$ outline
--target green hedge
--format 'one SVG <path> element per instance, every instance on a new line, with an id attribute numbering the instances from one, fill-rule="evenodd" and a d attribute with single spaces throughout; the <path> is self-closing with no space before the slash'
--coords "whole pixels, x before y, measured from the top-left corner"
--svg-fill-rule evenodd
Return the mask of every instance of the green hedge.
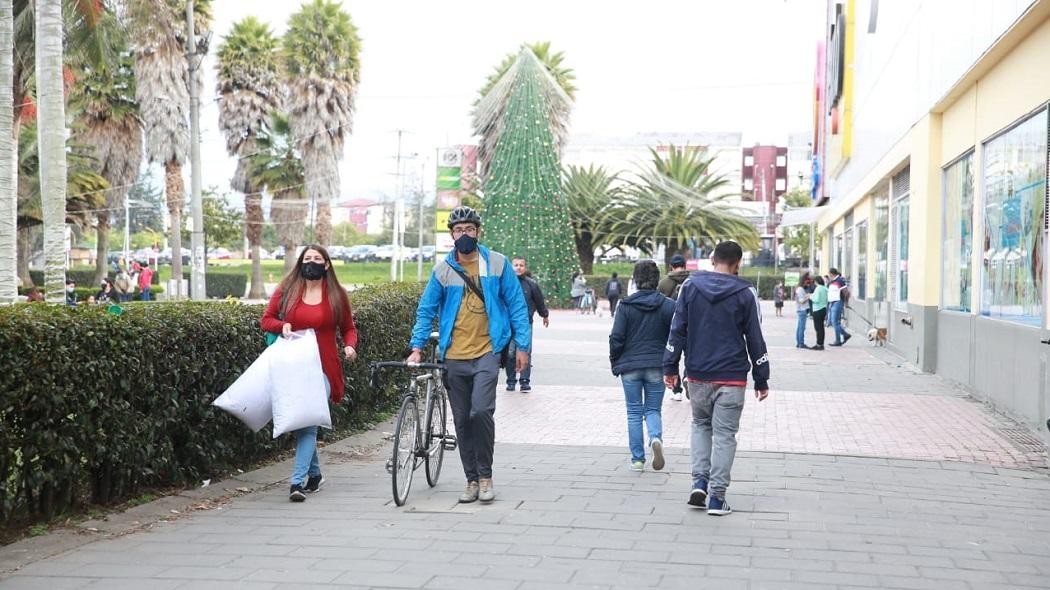
<path id="1" fill-rule="evenodd" d="M 189 485 L 248 466 L 292 447 L 288 436 L 272 441 L 269 428 L 253 434 L 234 418 L 209 404 L 256 359 L 265 346 L 259 323 L 263 307 L 215 302 L 132 304 L 120 316 L 107 313 L 105 308 L 84 306 L 20 305 L 0 308 L 0 464 L 0 522 L 25 523 L 44 520 L 86 503 L 105 504 L 122 501 L 150 487 Z M 398 399 L 393 389 L 378 395 L 367 389 L 367 361 L 404 358 L 421 285 L 384 285 L 355 291 L 351 297 L 361 337 L 358 362 L 344 365 L 348 390 L 343 404 L 332 409 L 333 426 L 342 431 L 374 418 L 377 411 L 391 409 Z"/>
<path id="2" fill-rule="evenodd" d="M 209 269 L 206 274 L 205 284 L 206 292 L 206 297 L 223 299 L 230 297 L 242 298 L 246 295 L 248 280 L 249 278 L 247 274 L 239 272 L 219 271 Z M 190 279 L 190 273 L 184 273 L 184 277 L 188 282 Z"/>
<path id="3" fill-rule="evenodd" d="M 78 285 L 95 285 L 95 269 L 67 269 L 65 273 L 67 280 L 72 280 Z M 41 270 L 29 270 L 30 278 L 36 286 L 44 286 L 44 272 Z M 159 285 L 159 273 L 154 266 L 154 273 L 151 282 L 155 285 Z M 107 275 L 111 280 L 116 275 L 107 267 Z"/>
<path id="4" fill-rule="evenodd" d="M 100 289 L 97 287 L 78 287 L 74 289 L 78 303 L 86 301 L 87 297 L 96 295 Z M 160 285 L 153 285 L 151 288 L 151 296 L 155 299 L 157 295 L 164 293 L 164 288 Z M 28 295 L 32 288 L 27 288 L 23 287 L 18 289 L 18 293 L 23 296 Z M 139 292 L 137 287 L 133 293 L 133 300 L 138 300 Z M 37 287 L 42 293 L 46 291 L 41 287 Z"/>

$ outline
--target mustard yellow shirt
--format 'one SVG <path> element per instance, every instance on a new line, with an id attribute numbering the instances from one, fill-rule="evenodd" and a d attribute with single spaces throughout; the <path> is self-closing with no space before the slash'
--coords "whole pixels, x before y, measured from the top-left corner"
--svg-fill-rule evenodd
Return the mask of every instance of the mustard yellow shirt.
<path id="1" fill-rule="evenodd" d="M 478 358 L 492 351 L 488 320 L 483 301 L 468 287 L 464 284 L 464 293 L 453 329 L 451 343 L 445 356 L 449 359 L 456 360 L 470 360 Z M 479 258 L 471 262 L 459 262 L 467 275 L 480 287 Z"/>

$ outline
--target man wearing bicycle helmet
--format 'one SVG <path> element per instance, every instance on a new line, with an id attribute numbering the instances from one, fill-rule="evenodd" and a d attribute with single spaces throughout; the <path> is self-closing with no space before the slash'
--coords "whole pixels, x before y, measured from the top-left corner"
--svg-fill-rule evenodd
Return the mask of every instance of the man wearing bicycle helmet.
<path id="1" fill-rule="evenodd" d="M 405 362 L 418 363 L 431 332 L 434 319 L 438 318 L 438 355 L 446 364 L 446 381 L 461 458 L 467 482 L 460 502 L 491 502 L 495 497 L 492 481 L 492 470 L 495 428 L 494 415 L 501 352 L 513 337 L 516 347 L 516 368 L 519 373 L 528 365 L 531 339 L 528 309 L 519 281 L 509 260 L 503 255 L 478 244 L 482 218 L 473 208 L 461 206 L 453 209 L 447 224 L 456 246 L 445 259 L 436 263 L 417 309 L 417 316 L 411 342 L 412 352 Z"/>

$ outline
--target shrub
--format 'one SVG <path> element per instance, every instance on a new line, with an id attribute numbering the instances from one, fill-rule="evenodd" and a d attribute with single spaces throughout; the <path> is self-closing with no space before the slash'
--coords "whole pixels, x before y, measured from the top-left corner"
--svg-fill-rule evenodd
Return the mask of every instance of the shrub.
<path id="1" fill-rule="evenodd" d="M 206 297 L 224 299 L 231 296 L 238 298 L 243 298 L 246 293 L 249 275 L 239 272 L 221 271 L 217 271 L 209 269 L 206 275 L 205 283 Z M 188 282 L 190 279 L 190 273 L 184 273 L 183 276 Z"/>
<path id="2" fill-rule="evenodd" d="M 72 280 L 79 286 L 95 285 L 95 269 L 66 269 L 66 276 L 67 280 Z M 41 270 L 30 270 L 29 275 L 35 286 L 43 287 L 44 283 L 44 272 Z M 153 285 L 159 284 L 159 274 L 156 267 L 153 267 L 154 273 L 151 281 Z M 115 274 L 107 268 L 107 275 L 110 279 L 114 278 Z"/>
<path id="3" fill-rule="evenodd" d="M 11 522 L 42 520 L 85 502 L 104 504 L 123 500 L 146 488 L 194 483 L 270 457 L 291 446 L 288 436 L 273 441 L 268 428 L 254 434 L 226 413 L 209 404 L 256 359 L 265 345 L 259 322 L 263 307 L 237 304 L 182 302 L 126 305 L 123 315 L 108 314 L 105 307 L 36 305 L 17 305 L 0 309 L 0 520 Z M 343 365 L 347 381 L 346 403 L 332 409 L 333 426 L 342 431 L 373 418 L 376 411 L 392 408 L 398 397 L 392 388 L 377 395 L 367 389 L 367 362 L 405 357 L 421 285 L 384 285 L 353 292 L 351 297 L 360 334 L 359 361 Z"/>
<path id="4" fill-rule="evenodd" d="M 78 302 L 84 302 L 90 296 L 96 295 L 100 289 L 94 286 L 88 287 L 76 286 L 75 291 L 76 297 Z M 154 298 L 158 295 L 164 292 L 163 286 L 154 284 L 151 288 L 151 294 Z M 19 295 L 26 296 L 30 292 L 32 288 L 27 288 L 23 287 L 18 289 Z M 133 296 L 137 301 L 139 291 L 136 287 Z M 39 285 L 37 288 L 43 293 L 46 291 Z"/>
<path id="5" fill-rule="evenodd" d="M 758 274 L 749 268 L 746 272 L 742 271 L 739 277 L 759 289 L 760 299 L 772 299 L 774 287 L 778 281 L 784 281 L 783 273 L 774 274 L 770 269 L 768 274 Z M 595 295 L 600 299 L 605 299 L 605 286 L 611 276 L 586 276 L 587 285 L 594 290 Z M 618 278 L 624 289 L 621 296 L 626 296 L 626 290 L 631 276 L 620 275 Z M 667 275 L 661 271 L 661 278 Z"/>

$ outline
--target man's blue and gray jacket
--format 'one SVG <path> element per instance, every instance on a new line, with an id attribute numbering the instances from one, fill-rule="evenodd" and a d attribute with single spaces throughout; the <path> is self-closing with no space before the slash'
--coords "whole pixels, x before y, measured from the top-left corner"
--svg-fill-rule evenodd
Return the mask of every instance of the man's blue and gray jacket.
<path id="1" fill-rule="evenodd" d="M 517 349 L 523 351 L 530 351 L 531 333 L 528 309 L 519 281 L 507 257 L 478 244 L 479 256 L 479 276 L 489 327 L 489 334 L 493 353 L 497 354 L 505 348 L 513 335 Z M 466 285 L 455 269 L 466 272 L 456 260 L 454 249 L 445 259 L 436 263 L 418 306 L 416 320 L 411 341 L 411 348 L 423 349 L 431 333 L 434 317 L 439 318 L 438 358 L 443 359 L 451 344 L 453 329 L 463 297 Z"/>

